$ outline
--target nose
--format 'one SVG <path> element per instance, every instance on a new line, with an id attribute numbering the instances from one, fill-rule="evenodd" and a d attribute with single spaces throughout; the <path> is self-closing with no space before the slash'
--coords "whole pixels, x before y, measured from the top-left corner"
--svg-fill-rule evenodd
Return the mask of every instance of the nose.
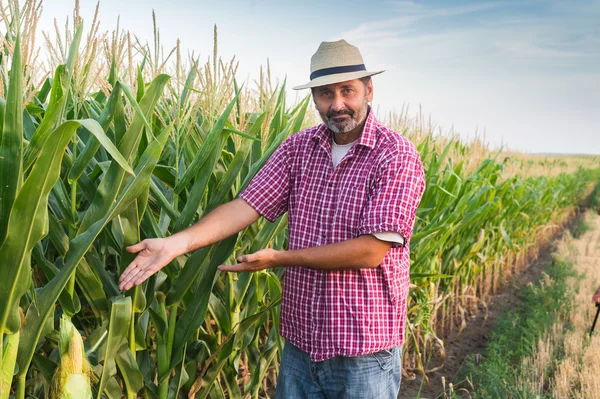
<path id="1" fill-rule="evenodd" d="M 344 109 L 345 109 L 345 105 L 343 101 L 343 97 L 339 95 L 335 94 L 337 95 L 334 95 L 331 106 L 331 108 L 334 112 L 338 112 Z"/>

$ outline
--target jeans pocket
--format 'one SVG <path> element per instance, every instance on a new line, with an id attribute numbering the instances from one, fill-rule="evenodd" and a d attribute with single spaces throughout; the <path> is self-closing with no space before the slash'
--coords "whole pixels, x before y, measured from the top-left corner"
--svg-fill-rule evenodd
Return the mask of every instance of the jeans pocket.
<path id="1" fill-rule="evenodd" d="M 371 356 L 373 356 L 378 362 L 382 370 L 387 370 L 391 369 L 393 365 L 394 349 L 390 349 L 392 350 L 383 350 L 372 354 Z"/>

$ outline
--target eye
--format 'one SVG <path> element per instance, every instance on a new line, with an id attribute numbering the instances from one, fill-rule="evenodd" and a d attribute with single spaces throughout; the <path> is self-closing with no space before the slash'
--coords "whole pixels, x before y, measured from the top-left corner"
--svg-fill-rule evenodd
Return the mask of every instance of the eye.
<path id="1" fill-rule="evenodd" d="M 347 96 L 348 95 L 352 94 L 353 90 L 349 88 L 346 88 L 342 89 L 342 94 Z"/>
<path id="2" fill-rule="evenodd" d="M 319 93 L 321 97 L 326 98 L 330 98 L 332 94 L 332 92 L 328 90 L 324 90 Z"/>

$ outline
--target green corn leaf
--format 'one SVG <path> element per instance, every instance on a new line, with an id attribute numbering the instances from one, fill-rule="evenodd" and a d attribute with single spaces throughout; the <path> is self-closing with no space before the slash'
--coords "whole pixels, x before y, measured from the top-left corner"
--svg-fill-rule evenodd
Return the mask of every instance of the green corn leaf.
<path id="1" fill-rule="evenodd" d="M 198 60 L 193 60 L 192 58 L 192 65 L 186 79 L 180 98 L 180 105 L 181 105 L 185 104 L 186 100 L 187 100 L 189 91 L 187 88 L 192 87 L 193 83 L 197 76 L 197 66 Z"/>
<path id="2" fill-rule="evenodd" d="M 171 370 L 175 367 L 182 361 L 183 349 L 188 341 L 200 327 L 203 322 L 207 309 L 210 295 L 217 269 L 230 255 L 237 239 L 237 235 L 235 235 L 221 242 L 215 255 L 210 260 L 208 266 L 200 270 L 200 274 L 197 278 L 200 283 L 199 288 L 195 291 L 194 299 L 184 311 L 177 321 L 173 345 L 173 356 L 171 360 Z M 170 298 L 172 300 L 183 295 L 183 292 L 177 292 Z"/>
<path id="3" fill-rule="evenodd" d="M 6 107 L 6 101 L 4 98 L 0 97 L 0 141 L 1 143 L 2 132 L 3 130 L 4 118 Z"/>
<path id="4" fill-rule="evenodd" d="M 104 390 L 103 395 L 104 395 L 109 399 L 122 399 L 123 397 L 123 392 L 121 386 L 117 380 L 116 377 L 111 377 L 108 381 Z"/>
<path id="5" fill-rule="evenodd" d="M 174 188 L 176 183 L 175 180 L 175 170 L 173 167 L 164 165 L 158 165 L 153 174 L 158 178 L 164 183 L 171 188 Z"/>
<path id="6" fill-rule="evenodd" d="M 126 297 L 124 298 L 118 298 L 113 300 L 110 312 L 110 317 L 108 325 L 108 333 L 106 347 L 104 352 L 100 360 L 104 359 L 104 364 L 102 368 L 102 372 L 98 386 L 98 394 L 97 398 L 99 399 L 103 392 L 110 377 L 112 377 L 117 374 L 117 368 L 116 359 L 119 351 L 127 341 L 127 335 L 129 331 L 129 316 L 131 312 L 131 298 Z M 123 349 L 128 349 L 125 345 Z"/>
<path id="7" fill-rule="evenodd" d="M 116 362 L 124 381 L 128 393 L 132 393 L 131 397 L 136 398 L 137 396 L 137 392 L 144 386 L 142 373 L 141 373 L 134 357 L 127 345 L 123 345 L 119 351 L 116 358 Z"/>
<path id="8" fill-rule="evenodd" d="M 142 63 L 137 69 L 137 100 L 139 101 L 144 97 L 145 93 L 145 84 L 143 78 L 142 69 L 143 71 L 143 66 L 145 63 L 145 55 L 143 61 L 142 59 Z"/>
<path id="9" fill-rule="evenodd" d="M 0 399 L 8 399 L 10 394 L 11 386 L 15 369 L 20 333 L 18 332 L 13 334 L 8 334 L 0 338 L 4 340 L 0 346 Z"/>
<path id="10" fill-rule="evenodd" d="M 32 258 L 44 274 L 49 281 L 59 272 L 59 268 L 47 260 L 44 256 L 42 247 L 39 242 L 34 248 L 32 252 Z M 77 313 L 81 310 L 81 306 L 78 295 L 71 296 L 67 291 L 63 291 L 59 297 L 59 301 L 63 312 L 72 315 Z"/>
<path id="11" fill-rule="evenodd" d="M 444 188 L 438 185 L 433 186 L 437 188 L 441 191 L 448 196 L 453 198 L 457 198 L 457 196 L 448 191 Z"/>
<path id="12" fill-rule="evenodd" d="M 228 396 L 230 397 L 241 398 L 242 396 L 238 381 L 238 373 L 236 369 L 229 364 L 225 364 L 220 374 L 220 378 L 223 382 Z M 235 353 L 231 355 L 235 356 Z"/>
<path id="13" fill-rule="evenodd" d="M 105 267 L 106 266 L 101 259 L 94 247 L 91 247 L 86 256 L 89 264 L 101 282 L 103 288 L 105 292 L 106 297 L 112 297 L 117 296 L 121 293 L 112 277 L 108 272 Z"/>
<path id="14" fill-rule="evenodd" d="M 166 198 L 157 185 L 153 180 L 150 187 L 151 197 L 169 217 L 173 220 L 178 220 L 180 216 L 179 212 L 175 210 L 170 202 Z"/>
<path id="15" fill-rule="evenodd" d="M 189 380 L 189 376 L 184 366 L 185 366 L 182 361 L 181 367 L 176 370 L 174 378 L 170 381 L 169 388 L 167 399 L 176 399 L 179 397 L 179 393 L 181 389 Z M 185 358 L 185 352 L 184 355 Z"/>
<path id="16" fill-rule="evenodd" d="M 244 181 L 240 187 L 239 192 L 241 192 L 245 189 L 252 179 L 265 164 L 285 139 L 290 135 L 292 126 L 291 124 L 288 124 L 285 129 L 278 134 L 272 141 L 271 146 L 266 150 L 261 158 L 253 164 L 246 176 Z"/>
<path id="17" fill-rule="evenodd" d="M 508 234 L 503 226 L 500 226 L 500 229 L 501 235 L 503 239 L 507 244 L 511 250 L 516 252 L 516 249 L 513 243 Z"/>
<path id="18" fill-rule="evenodd" d="M 104 360 L 100 381 L 98 387 L 98 393 L 97 398 L 99 399 L 105 388 L 109 378 L 117 374 L 116 359 L 120 349 L 126 342 L 129 329 L 129 318 L 131 311 L 131 297 L 113 299 L 112 304 L 108 328 L 107 343 L 103 354 L 100 360 Z"/>
<path id="19" fill-rule="evenodd" d="M 66 69 L 69 74 L 69 81 L 71 77 L 72 77 L 75 63 L 76 62 L 82 35 L 83 29 L 83 23 L 81 20 L 78 25 L 72 40 L 69 50 L 66 62 Z"/>
<path id="20" fill-rule="evenodd" d="M 47 382 L 51 382 L 55 373 L 56 369 L 59 366 L 54 361 L 50 360 L 47 356 L 43 356 L 37 353 L 33 357 L 33 363 L 36 369 L 40 371 Z"/>
<path id="21" fill-rule="evenodd" d="M 278 231 L 280 231 L 287 226 L 287 222 L 288 218 L 287 214 L 285 214 L 273 223 L 268 222 L 262 227 L 254 238 L 247 252 L 250 253 L 254 253 L 266 247 Z M 241 302 L 246 294 L 254 276 L 253 273 L 240 273 L 234 286 L 234 306 L 239 306 Z"/>
<path id="22" fill-rule="evenodd" d="M 101 281 L 96 275 L 91 267 L 85 259 L 82 259 L 76 270 L 76 282 L 80 290 L 96 317 L 100 317 L 104 314 L 108 312 L 108 300 Z"/>
<path id="23" fill-rule="evenodd" d="M 446 274 L 434 273 L 411 273 L 410 276 L 411 279 L 417 278 L 438 279 L 447 279 L 457 277 L 455 276 Z"/>
<path id="24" fill-rule="evenodd" d="M 239 131 L 233 128 L 227 127 L 226 126 L 223 130 L 237 135 L 243 138 L 249 139 L 249 140 L 257 142 L 260 142 L 260 139 L 256 137 L 250 135 Z"/>
<path id="25" fill-rule="evenodd" d="M 187 260 L 183 269 L 175 280 L 171 285 L 166 297 L 166 303 L 168 307 L 182 300 L 185 293 L 187 293 L 192 286 L 195 280 L 207 266 L 208 263 L 211 257 L 215 252 L 218 244 L 214 244 L 200 249 L 194 252 Z"/>
<path id="26" fill-rule="evenodd" d="M 179 194 L 183 189 L 183 188 L 188 186 L 191 181 L 201 174 L 209 173 L 212 172 L 212 167 L 210 170 L 205 166 L 208 155 L 217 151 L 220 153 L 221 149 L 219 143 L 222 143 L 224 126 L 234 106 L 238 96 L 236 96 L 229 104 L 209 133 L 206 139 L 192 162 L 178 182 L 175 188 L 175 193 Z M 216 151 L 214 148 L 219 147 Z"/>
<path id="27" fill-rule="evenodd" d="M 273 328 L 269 334 L 265 348 L 261 352 L 258 362 L 254 363 L 257 370 L 251 373 L 251 381 L 245 388 L 244 397 L 248 397 L 248 395 L 253 398 L 258 397 L 258 394 L 270 365 L 275 361 L 278 352 L 277 339 L 277 332 Z"/>
<path id="28" fill-rule="evenodd" d="M 36 101 L 39 105 L 45 103 L 51 90 L 52 86 L 51 80 L 49 77 L 44 80 L 44 82 L 41 86 L 37 92 L 35 96 Z"/>
<path id="29" fill-rule="evenodd" d="M 25 150 L 24 157 L 24 170 L 29 170 L 39 155 L 42 147 L 49 136 L 60 121 L 60 120 L 66 97 L 62 95 L 62 82 L 67 79 L 64 65 L 59 65 L 56 70 L 53 81 L 51 100 L 47 108 L 43 118 L 40 124 L 36 130 L 29 144 Z"/>
<path id="30" fill-rule="evenodd" d="M 286 125 L 285 120 L 285 81 L 278 94 L 275 110 L 275 113 L 271 121 L 269 129 L 269 137 L 267 141 L 267 146 L 272 146 L 277 138 L 277 133 L 282 131 Z"/>
<path id="31" fill-rule="evenodd" d="M 96 275 L 86 260 L 83 259 L 78 268 L 76 274 L 77 283 L 96 316 L 103 314 L 108 312 L 108 302 L 103 283 Z M 50 214 L 50 225 L 48 237 L 59 254 L 64 257 L 68 251 L 69 245 L 69 239 L 63 229 L 54 216 Z M 58 272 L 58 268 L 50 277 L 49 272 L 44 272 L 49 280 Z M 37 253 L 38 259 L 44 259 L 41 250 Z M 116 289 L 111 296 L 118 295 L 119 291 Z M 60 297 L 67 293 L 63 292 Z"/>
<path id="32" fill-rule="evenodd" d="M 224 202 L 226 196 L 230 191 L 239 175 L 241 170 L 245 163 L 249 155 L 252 148 L 252 141 L 244 141 L 238 149 L 224 176 L 220 180 L 215 190 L 211 194 L 209 202 L 205 212 L 207 212 Z M 248 135 L 252 137 L 258 134 L 263 121 L 267 115 L 264 112 L 254 123 L 249 131 Z"/>
<path id="33" fill-rule="evenodd" d="M 195 181 L 191 189 L 183 210 L 180 215 L 179 219 L 176 220 L 173 232 L 177 232 L 182 230 L 190 225 L 204 197 L 205 191 L 214 168 L 218 161 L 222 151 L 222 145 L 226 138 L 224 135 L 219 135 L 217 139 L 217 144 L 211 149 L 212 151 L 204 154 L 205 157 L 202 171 Z"/>
<path id="34" fill-rule="evenodd" d="M 63 223 L 73 226 L 77 223 L 77 214 L 74 214 L 71 209 L 70 196 L 66 186 L 65 186 L 63 181 L 59 179 L 53 187 L 50 196 L 49 200 L 52 207 L 56 214 L 61 215 L 63 219 Z"/>
<path id="35" fill-rule="evenodd" d="M 0 128 L 0 246 L 4 242 L 7 232 L 9 217 L 13 203 L 23 182 L 23 167 L 22 163 L 23 149 L 23 83 L 20 44 L 20 33 L 17 32 L 11 67 L 10 78 L 3 118 L 3 123 Z M 0 323 L 0 335 L 4 326 Z M 0 301 L 4 299 L 0 295 Z M 3 315 L 0 310 L 0 318 Z"/>
<path id="36" fill-rule="evenodd" d="M 305 117 L 310 103 L 311 98 L 310 94 L 304 98 L 292 113 L 293 115 L 297 115 L 294 118 L 294 122 L 291 128 L 291 132 L 294 133 L 300 131 L 304 122 Z"/>
<path id="37" fill-rule="evenodd" d="M 100 143 L 104 148 L 113 158 L 116 163 L 126 172 L 133 175 L 133 170 L 124 157 L 106 135 L 103 129 L 99 123 L 92 119 L 80 120 L 83 127 L 87 129 Z"/>
<path id="38" fill-rule="evenodd" d="M 93 133 L 86 143 L 84 151 L 79 154 L 69 173 L 68 181 L 71 182 L 78 180 L 81 175 L 89 165 L 101 145 L 101 142 Z M 121 85 L 117 82 L 112 91 L 103 112 L 97 119 L 103 131 L 106 132 L 110 125 L 116 111 L 117 105 L 121 98 Z M 105 140 L 109 140 L 106 136 Z"/>
<path id="39" fill-rule="evenodd" d="M 26 317 L 26 322 L 22 332 L 22 338 L 20 342 L 18 363 L 20 373 L 26 373 L 32 358 L 35 347 L 42 334 L 42 327 L 54 308 L 54 304 L 74 272 L 76 267 L 89 249 L 96 238 L 109 222 L 122 212 L 140 195 L 147 189 L 152 171 L 158 161 L 163 148 L 169 136 L 170 128 L 166 128 L 147 148 L 140 160 L 135 171 L 135 177 L 131 177 L 119 196 L 102 218 L 93 224 L 84 232 L 80 234 L 72 240 L 65 261 L 65 265 L 55 277 L 39 291 L 37 306 L 29 308 Z"/>
<path id="40" fill-rule="evenodd" d="M 242 320 L 234 331 L 226 339 L 225 343 L 219 352 L 216 359 L 217 363 L 209 368 L 205 376 L 201 380 L 203 389 L 201 389 L 196 397 L 201 399 L 205 399 L 208 395 L 220 371 L 231 354 L 240 349 L 240 346 L 245 334 L 255 323 L 268 314 L 275 306 L 279 305 L 281 298 L 277 298 L 259 312 Z"/>
<path id="41" fill-rule="evenodd" d="M 132 89 L 127 84 L 121 83 L 124 93 L 128 99 L 136 114 L 140 119 L 148 132 L 152 132 L 152 128 L 148 122 L 144 112 L 141 108 L 136 99 Z"/>
<path id="42" fill-rule="evenodd" d="M 93 202 L 88 209 L 78 229 L 78 235 L 85 231 L 105 214 L 113 204 L 119 193 L 125 176 L 125 172 L 119 164 L 115 163 L 110 166 L 98 188 Z M 119 145 L 119 150 L 126 160 L 136 153 L 135 152 L 140 140 L 144 125 L 143 121 L 136 114 Z M 168 75 L 159 75 L 152 82 L 140 104 L 143 113 L 148 116 L 152 113 L 155 106 L 165 86 L 169 79 Z"/>
<path id="43" fill-rule="evenodd" d="M 50 190 L 58 178 L 63 154 L 70 139 L 80 124 L 74 120 L 61 125 L 47 141 L 41 155 L 17 196 L 8 221 L 6 238 L 0 249 L 0 275 L 3 275 L 8 283 L 0 285 L 0 332 L 14 333 L 20 328 L 20 318 L 18 310 L 18 304 L 21 297 L 27 290 L 31 281 L 31 271 L 29 265 L 30 252 L 35 244 L 47 234 L 48 228 L 47 203 Z"/>

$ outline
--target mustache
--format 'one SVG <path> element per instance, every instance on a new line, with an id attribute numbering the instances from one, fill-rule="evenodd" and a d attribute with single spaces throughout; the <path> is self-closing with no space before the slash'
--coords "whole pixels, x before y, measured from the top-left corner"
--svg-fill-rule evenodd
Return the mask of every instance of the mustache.
<path id="1" fill-rule="evenodd" d="M 354 111 L 350 110 L 342 110 L 340 111 L 330 111 L 326 114 L 328 118 L 333 118 L 337 116 L 346 115 L 350 115 L 348 116 L 353 117 L 354 115 Z"/>

